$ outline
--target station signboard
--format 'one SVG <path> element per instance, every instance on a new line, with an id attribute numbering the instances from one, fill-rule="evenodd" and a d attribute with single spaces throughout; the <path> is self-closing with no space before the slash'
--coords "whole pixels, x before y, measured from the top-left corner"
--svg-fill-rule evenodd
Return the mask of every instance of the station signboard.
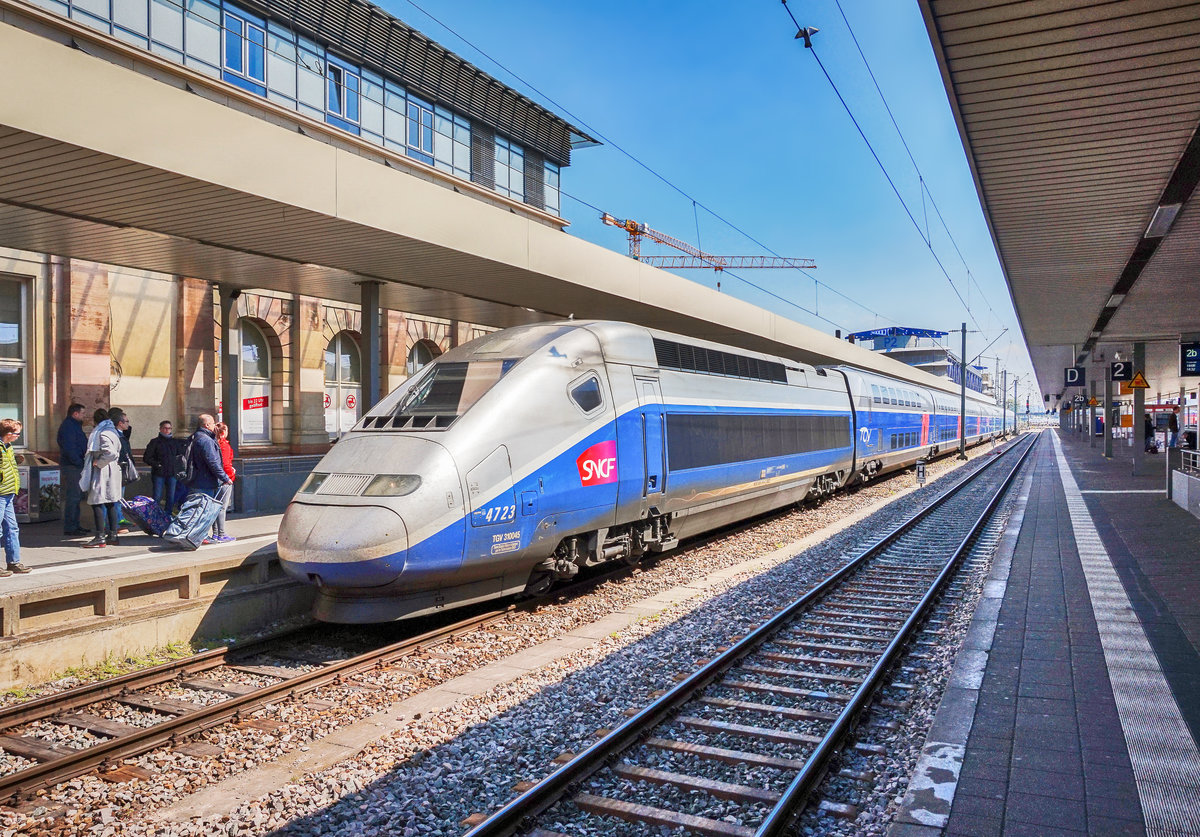
<path id="1" fill-rule="evenodd" d="M 1200 376 L 1200 342 L 1184 342 L 1180 344 L 1180 377 L 1193 377 Z"/>
<path id="2" fill-rule="evenodd" d="M 1064 369 L 1064 387 L 1082 386 L 1086 385 L 1086 368 L 1081 366 L 1069 367 Z"/>
<path id="3" fill-rule="evenodd" d="M 1132 361 L 1116 361 L 1111 364 L 1112 381 L 1117 382 L 1127 382 L 1133 380 L 1134 371 Z"/>

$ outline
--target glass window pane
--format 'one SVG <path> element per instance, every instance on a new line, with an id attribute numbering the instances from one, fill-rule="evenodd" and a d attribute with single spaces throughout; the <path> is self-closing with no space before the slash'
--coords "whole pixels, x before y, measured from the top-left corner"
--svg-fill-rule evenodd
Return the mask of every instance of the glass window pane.
<path id="1" fill-rule="evenodd" d="M 224 66 L 231 71 L 240 74 L 244 72 L 243 61 L 243 21 L 226 13 L 224 38 L 225 48 Z"/>
<path id="2" fill-rule="evenodd" d="M 336 383 L 336 379 L 337 369 L 335 347 L 336 337 L 335 341 L 330 344 L 326 349 L 324 353 L 325 373 L 325 381 L 328 383 Z"/>
<path id="3" fill-rule="evenodd" d="M 322 65 L 317 56 L 302 50 L 300 54 L 300 64 L 298 72 L 298 97 L 301 103 L 310 107 L 320 109 L 323 113 L 325 105 L 325 81 L 322 73 L 316 70 Z"/>
<path id="4" fill-rule="evenodd" d="M 25 369 L 20 366 L 0 366 L 0 418 L 14 418 L 25 424 L 24 405 L 24 391 Z M 17 441 L 17 445 L 22 447 L 30 444 L 26 434 L 27 430 L 23 428 L 22 435 Z"/>
<path id="5" fill-rule="evenodd" d="M 356 343 L 347 335 L 341 335 L 341 366 L 340 370 L 341 376 L 340 380 L 345 383 L 359 383 L 361 379 L 360 355 Z"/>
<path id="6" fill-rule="evenodd" d="M 187 12 L 185 35 L 187 55 L 215 66 L 220 64 L 221 57 L 219 15 L 217 8 L 204 0 L 185 0 Z"/>
<path id="7" fill-rule="evenodd" d="M 357 123 L 359 120 L 359 101 L 360 97 L 359 86 L 359 79 L 355 74 L 347 74 L 346 81 L 346 118 L 350 121 Z"/>
<path id="8" fill-rule="evenodd" d="M 76 0 L 72 4 L 72 17 L 78 17 L 77 12 L 84 12 L 93 15 L 104 20 L 110 20 L 110 7 L 109 0 Z"/>
<path id="9" fill-rule="evenodd" d="M 327 107 L 330 113 L 337 115 L 341 115 L 343 113 L 341 76 L 342 72 L 340 68 L 330 66 L 328 70 L 327 98 Z"/>
<path id="10" fill-rule="evenodd" d="M 270 354 L 268 345 L 265 337 L 259 329 L 251 323 L 243 322 L 241 326 L 242 355 L 241 360 L 241 374 L 244 379 L 270 379 Z"/>
<path id="11" fill-rule="evenodd" d="M 114 23 L 130 31 L 145 36 L 149 35 L 148 26 L 148 0 L 113 0 L 112 6 Z"/>
<path id="12" fill-rule="evenodd" d="M 21 301 L 22 295 L 22 287 L 20 281 L 4 280 L 0 282 L 0 358 L 16 360 L 24 360 L 23 331 Z"/>
<path id="13" fill-rule="evenodd" d="M 247 30 L 248 39 L 247 50 L 248 66 L 246 71 L 248 76 L 253 79 L 261 82 L 265 82 L 265 32 L 256 26 L 248 25 Z"/>
<path id="14" fill-rule="evenodd" d="M 151 7 L 151 34 L 153 39 L 175 50 L 183 51 L 183 10 L 175 0 L 153 0 Z"/>

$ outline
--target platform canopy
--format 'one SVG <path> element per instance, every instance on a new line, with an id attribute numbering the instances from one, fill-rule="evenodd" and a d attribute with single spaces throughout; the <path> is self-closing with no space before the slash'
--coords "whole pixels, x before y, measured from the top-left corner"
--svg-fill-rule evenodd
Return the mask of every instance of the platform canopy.
<path id="1" fill-rule="evenodd" d="M 0 2 L 0 246 L 193 277 L 232 289 L 270 289 L 358 303 L 364 282 L 379 282 L 379 305 L 396 310 L 500 327 L 567 317 L 622 320 L 818 364 L 868 365 L 917 384 L 948 389 L 947 381 L 571 235 L 561 219 L 412 161 L 238 89 L 15 0 Z"/>
<path id="2" fill-rule="evenodd" d="M 1043 394 L 1062 393 L 1064 367 L 1084 364 L 1103 381 L 1103 369 L 1117 357 L 1130 361 L 1134 341 L 1146 341 L 1149 398 L 1195 388 L 1200 379 L 1179 377 L 1180 337 L 1200 332 L 1200 214 L 1191 199 L 1200 171 L 1200 3 L 1072 0 L 1004 3 L 987 0 L 919 0 L 984 210 Z"/>

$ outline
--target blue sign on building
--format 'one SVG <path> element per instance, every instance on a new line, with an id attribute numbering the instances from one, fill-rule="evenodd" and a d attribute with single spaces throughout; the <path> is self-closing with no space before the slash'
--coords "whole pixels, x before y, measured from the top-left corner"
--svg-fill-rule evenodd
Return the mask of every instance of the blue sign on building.
<path id="1" fill-rule="evenodd" d="M 1180 376 L 1200 376 L 1200 342 L 1188 342 L 1180 344 Z"/>

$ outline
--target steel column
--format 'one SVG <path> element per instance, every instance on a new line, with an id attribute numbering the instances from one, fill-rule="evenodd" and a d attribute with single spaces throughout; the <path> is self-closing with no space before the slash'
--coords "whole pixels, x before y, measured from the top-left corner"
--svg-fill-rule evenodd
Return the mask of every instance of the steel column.
<path id="1" fill-rule="evenodd" d="M 241 446 L 240 429 L 240 402 L 239 391 L 240 369 L 240 332 L 237 326 L 235 311 L 236 301 L 242 290 L 223 285 L 218 285 L 221 316 L 221 345 L 222 349 L 220 357 L 221 390 L 221 419 L 229 427 L 229 439 L 236 448 Z M 187 431 L 194 431 L 194 426 Z"/>
<path id="2" fill-rule="evenodd" d="M 364 414 L 380 400 L 381 388 L 381 353 L 380 349 L 381 337 L 379 301 L 381 283 L 376 281 L 364 281 L 359 283 L 361 294 L 361 316 L 362 340 L 364 352 L 363 367 L 362 413 Z"/>

